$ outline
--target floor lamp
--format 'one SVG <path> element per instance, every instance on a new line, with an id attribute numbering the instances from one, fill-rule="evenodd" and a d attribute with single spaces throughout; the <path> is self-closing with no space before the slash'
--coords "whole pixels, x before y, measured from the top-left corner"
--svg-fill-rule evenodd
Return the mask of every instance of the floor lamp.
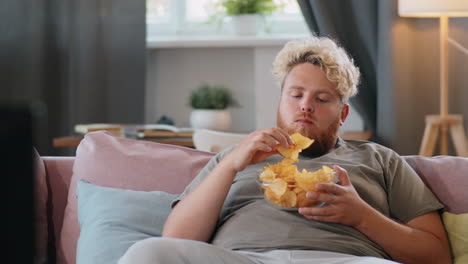
<path id="1" fill-rule="evenodd" d="M 449 41 L 448 34 L 448 17 L 468 17 L 468 0 L 399 0 L 399 15 L 405 17 L 439 17 L 440 21 L 440 97 L 440 115 L 427 115 L 425 118 L 426 125 L 420 150 L 419 155 L 426 156 L 433 156 L 435 146 L 438 139 L 440 144 L 439 147 L 441 155 L 448 155 L 448 133 L 450 133 L 458 156 L 468 157 L 468 145 L 463 124 L 463 116 L 448 114 L 448 45 Z M 450 38 L 451 43 L 455 42 L 455 47 L 459 48 L 464 52 L 468 52 L 460 45 Z"/>

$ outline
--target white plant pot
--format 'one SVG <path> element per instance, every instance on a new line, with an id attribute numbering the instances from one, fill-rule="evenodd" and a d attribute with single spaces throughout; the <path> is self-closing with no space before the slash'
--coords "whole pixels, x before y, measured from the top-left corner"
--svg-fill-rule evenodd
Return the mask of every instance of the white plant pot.
<path id="1" fill-rule="evenodd" d="M 232 20 L 233 30 L 237 35 L 256 35 L 258 31 L 260 20 L 260 16 L 255 14 L 246 14 L 244 15 L 240 15 L 232 16 Z"/>
<path id="2" fill-rule="evenodd" d="M 221 131 L 228 131 L 231 127 L 231 116 L 229 111 L 225 110 L 210 110 L 199 109 L 195 110 L 192 110 L 190 117 L 190 121 L 192 128 L 197 129 L 207 129 Z"/>

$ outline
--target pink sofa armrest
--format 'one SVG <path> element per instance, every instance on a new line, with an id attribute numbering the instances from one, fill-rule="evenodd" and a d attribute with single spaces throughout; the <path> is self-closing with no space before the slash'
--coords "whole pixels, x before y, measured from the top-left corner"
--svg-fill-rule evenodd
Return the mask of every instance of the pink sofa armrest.
<path id="1" fill-rule="evenodd" d="M 75 157 L 60 157 L 44 156 L 46 157 L 41 157 L 44 163 L 47 177 L 49 196 L 49 222 L 49 226 L 53 226 L 53 234 L 49 234 L 49 238 L 55 247 L 55 243 L 60 236 L 63 222 L 65 208 L 67 203 L 68 192 L 71 180 L 73 164 L 74 164 Z M 53 253 L 55 253 L 55 249 L 53 249 Z"/>
<path id="2" fill-rule="evenodd" d="M 445 206 L 444 211 L 456 214 L 468 213 L 468 176 L 468 158 L 451 156 L 436 156 L 432 157 L 414 156 L 404 156 L 405 159 L 421 178 L 427 186 L 434 194 Z"/>

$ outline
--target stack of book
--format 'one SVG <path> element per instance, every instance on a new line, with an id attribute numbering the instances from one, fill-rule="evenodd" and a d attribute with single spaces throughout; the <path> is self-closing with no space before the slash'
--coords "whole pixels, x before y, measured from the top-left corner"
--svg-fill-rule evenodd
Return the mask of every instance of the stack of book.
<path id="1" fill-rule="evenodd" d="M 136 129 L 138 138 L 192 138 L 194 130 L 191 128 L 181 128 L 170 125 L 157 124 L 155 125 L 145 125 Z"/>
<path id="2" fill-rule="evenodd" d="M 108 131 L 112 134 L 118 134 L 118 135 L 122 134 L 122 133 L 124 126 L 120 124 L 110 124 L 100 123 L 97 123 L 93 124 L 79 124 L 75 125 L 74 129 L 76 133 L 81 134 L 85 134 L 91 132 L 105 130 L 103 131 Z"/>
<path id="3" fill-rule="evenodd" d="M 75 126 L 75 132 L 79 134 L 85 134 L 91 132 L 103 130 L 108 131 L 113 134 L 123 135 L 123 136 L 131 138 L 192 138 L 194 130 L 191 128 L 181 128 L 170 125 L 160 124 L 145 124 L 141 125 L 135 124 L 129 124 L 125 125 L 121 124 L 106 124 L 103 123 L 99 124 L 79 124 Z"/>

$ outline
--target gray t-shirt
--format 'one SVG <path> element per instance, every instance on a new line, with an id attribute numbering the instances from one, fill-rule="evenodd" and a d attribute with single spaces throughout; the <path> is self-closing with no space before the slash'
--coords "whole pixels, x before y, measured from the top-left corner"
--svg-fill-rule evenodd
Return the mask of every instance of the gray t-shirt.
<path id="1" fill-rule="evenodd" d="M 297 212 L 280 210 L 269 205 L 263 198 L 262 191 L 256 180 L 263 167 L 280 161 L 283 157 L 279 155 L 274 155 L 259 163 L 251 165 L 236 175 L 221 212 L 216 230 L 213 235 L 211 243 L 228 249 L 238 250 L 261 251 L 279 249 L 314 250 L 323 250 L 362 256 L 372 256 L 386 258 L 391 258 L 380 246 L 352 227 L 340 224 L 309 220 Z M 353 185 L 360 197 L 378 211 L 400 223 L 405 223 L 418 216 L 439 209 L 443 207 L 406 161 L 393 151 L 387 148 L 372 142 L 348 140 L 344 141 L 340 139 L 336 148 L 327 154 L 319 157 L 313 158 L 301 156 L 296 164 L 301 171 L 304 167 L 311 172 L 320 168 L 324 165 L 331 166 L 338 165 L 346 169 Z M 173 206 L 202 181 L 226 154 L 230 152 L 231 148 L 214 156 L 206 166 L 179 197 L 173 202 Z"/>

